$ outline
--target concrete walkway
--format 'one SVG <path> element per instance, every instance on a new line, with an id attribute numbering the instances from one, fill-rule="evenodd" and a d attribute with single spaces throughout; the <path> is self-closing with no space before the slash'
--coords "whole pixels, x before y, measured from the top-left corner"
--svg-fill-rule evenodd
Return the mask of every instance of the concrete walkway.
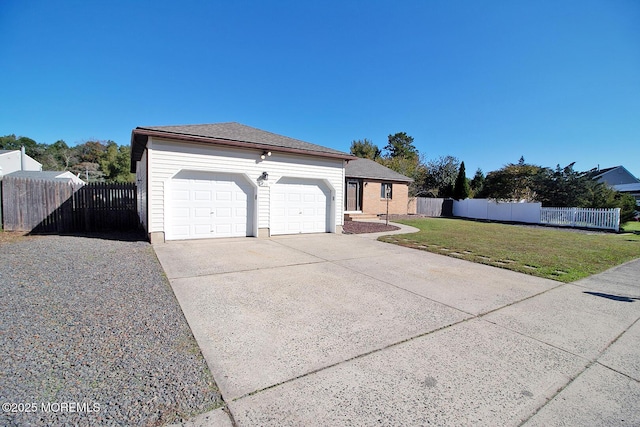
<path id="1" fill-rule="evenodd" d="M 640 259 L 589 278 L 566 284 L 375 241 L 363 235 L 320 235 L 281 236 L 269 239 L 233 239 L 166 243 L 154 246 L 192 330 L 220 388 L 234 423 L 240 426 L 281 425 L 523 425 L 531 426 L 574 425 L 640 425 Z M 231 425 L 232 420 L 220 409 L 193 421 L 190 425 Z"/>

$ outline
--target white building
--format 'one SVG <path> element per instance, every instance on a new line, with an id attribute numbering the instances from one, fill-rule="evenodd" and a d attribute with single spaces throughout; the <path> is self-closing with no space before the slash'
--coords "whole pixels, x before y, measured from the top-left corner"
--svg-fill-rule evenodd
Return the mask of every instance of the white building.
<path id="1" fill-rule="evenodd" d="M 235 123 L 219 123 L 202 125 L 139 127 L 132 131 L 131 146 L 132 172 L 136 173 L 140 220 L 152 242 L 168 240 L 251 236 L 266 237 L 279 234 L 341 232 L 343 223 L 345 163 L 355 157 L 339 151 Z"/>

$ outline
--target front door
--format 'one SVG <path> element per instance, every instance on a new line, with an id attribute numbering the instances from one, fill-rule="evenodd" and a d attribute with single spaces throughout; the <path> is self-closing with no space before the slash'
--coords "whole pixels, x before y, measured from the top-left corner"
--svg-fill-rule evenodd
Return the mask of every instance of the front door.
<path id="1" fill-rule="evenodd" d="M 346 199 L 346 203 L 345 210 L 350 212 L 353 211 L 361 211 L 360 188 L 360 182 L 357 180 L 347 180 Z"/>

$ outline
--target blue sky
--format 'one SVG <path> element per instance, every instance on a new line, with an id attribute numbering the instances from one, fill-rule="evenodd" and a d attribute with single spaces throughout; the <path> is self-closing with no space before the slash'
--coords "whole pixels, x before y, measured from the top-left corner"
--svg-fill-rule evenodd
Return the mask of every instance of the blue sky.
<path id="1" fill-rule="evenodd" d="M 637 0 L 491 1 L 442 0 L 390 1 L 190 1 L 46 1 L 3 0 L 0 4 L 0 134 L 20 134 L 48 144 L 61 139 L 72 145 L 94 138 L 129 144 L 131 130 L 137 126 L 211 123 L 233 121 L 345 151 L 354 139 L 368 138 L 382 148 L 389 134 L 407 131 L 426 160 L 452 154 L 465 162 L 468 177 L 479 167 L 486 173 L 525 157 L 526 162 L 553 167 L 576 162 L 576 170 L 623 165 L 640 178 L 640 4 Z"/>

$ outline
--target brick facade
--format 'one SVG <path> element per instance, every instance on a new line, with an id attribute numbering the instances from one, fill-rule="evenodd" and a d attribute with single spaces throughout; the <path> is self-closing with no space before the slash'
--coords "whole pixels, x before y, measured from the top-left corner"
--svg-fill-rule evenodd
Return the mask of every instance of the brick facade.
<path id="1" fill-rule="evenodd" d="M 386 213 L 386 200 L 381 197 L 381 181 L 364 180 L 362 192 L 362 210 L 364 214 L 373 214 L 377 215 Z M 392 196 L 389 202 L 389 214 L 400 214 L 415 213 L 415 203 L 413 203 L 413 212 L 409 212 L 410 208 L 410 199 L 408 195 L 408 185 L 405 183 L 397 183 L 392 183 Z"/>

